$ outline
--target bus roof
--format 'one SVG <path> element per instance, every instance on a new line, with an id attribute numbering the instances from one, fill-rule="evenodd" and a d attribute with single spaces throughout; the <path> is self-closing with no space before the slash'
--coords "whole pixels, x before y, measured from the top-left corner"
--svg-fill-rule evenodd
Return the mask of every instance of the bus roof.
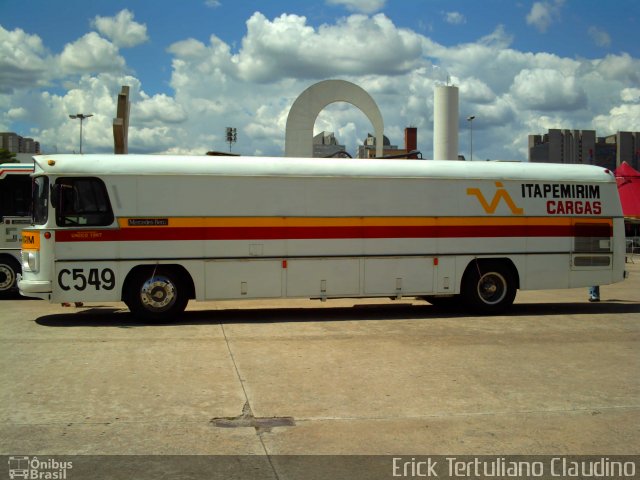
<path id="1" fill-rule="evenodd" d="M 518 162 L 409 160 L 310 158 L 185 156 L 165 155 L 122 155 L 102 154 L 89 155 L 61 154 L 34 156 L 37 172 L 56 175 L 173 175 L 320 177 L 368 177 L 476 179 L 593 182 L 616 182 L 613 173 L 600 167 L 589 165 L 561 164 Z"/>

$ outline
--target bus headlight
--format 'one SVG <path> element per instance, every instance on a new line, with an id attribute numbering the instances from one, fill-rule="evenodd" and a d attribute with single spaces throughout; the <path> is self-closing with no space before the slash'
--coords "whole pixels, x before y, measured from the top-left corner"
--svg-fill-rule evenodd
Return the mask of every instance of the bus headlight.
<path id="1" fill-rule="evenodd" d="M 22 263 L 22 267 L 23 271 L 37 273 L 39 270 L 39 251 L 29 250 L 21 250 Z"/>

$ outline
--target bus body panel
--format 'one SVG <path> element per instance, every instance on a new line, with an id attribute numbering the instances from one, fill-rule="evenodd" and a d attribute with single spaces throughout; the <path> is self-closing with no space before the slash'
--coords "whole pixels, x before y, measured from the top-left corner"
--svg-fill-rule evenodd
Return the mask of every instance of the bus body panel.
<path id="1" fill-rule="evenodd" d="M 51 281 L 51 301 L 120 301 L 125 283 L 139 266 L 180 267 L 191 277 L 196 299 L 276 298 L 452 295 L 461 293 L 463 277 L 470 264 L 479 259 L 492 259 L 513 267 L 520 289 L 570 288 L 618 282 L 624 278 L 624 238 L 622 214 L 613 174 L 597 167 L 564 165 L 537 165 L 513 163 L 358 160 L 234 158 L 135 156 L 56 156 L 36 158 L 36 176 L 46 174 L 52 185 L 67 178 L 96 178 L 103 182 L 113 214 L 113 223 L 96 227 L 80 225 L 57 226 L 55 211 L 51 206 L 47 222 L 33 232 L 50 231 L 51 239 L 41 241 L 49 250 L 42 250 L 43 264 L 40 273 L 24 272 L 21 288 L 25 294 L 33 293 L 30 282 Z"/>

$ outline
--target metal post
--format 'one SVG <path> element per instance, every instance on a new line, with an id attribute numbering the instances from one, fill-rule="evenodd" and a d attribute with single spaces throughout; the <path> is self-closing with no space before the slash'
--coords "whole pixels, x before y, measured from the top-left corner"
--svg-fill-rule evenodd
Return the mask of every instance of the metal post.
<path id="1" fill-rule="evenodd" d="M 80 134 L 79 149 L 79 153 L 82 154 L 82 135 L 83 123 L 84 117 L 80 117 Z"/>

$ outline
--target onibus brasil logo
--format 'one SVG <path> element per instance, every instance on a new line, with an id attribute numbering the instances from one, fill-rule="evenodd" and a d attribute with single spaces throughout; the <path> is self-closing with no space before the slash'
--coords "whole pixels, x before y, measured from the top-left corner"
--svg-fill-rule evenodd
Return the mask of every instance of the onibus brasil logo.
<path id="1" fill-rule="evenodd" d="M 60 461 L 52 458 L 40 459 L 36 456 L 32 457 L 26 456 L 9 456 L 8 462 L 9 474 L 10 479 L 54 480 L 63 480 L 68 478 L 67 471 L 73 468 L 72 461 Z"/>

